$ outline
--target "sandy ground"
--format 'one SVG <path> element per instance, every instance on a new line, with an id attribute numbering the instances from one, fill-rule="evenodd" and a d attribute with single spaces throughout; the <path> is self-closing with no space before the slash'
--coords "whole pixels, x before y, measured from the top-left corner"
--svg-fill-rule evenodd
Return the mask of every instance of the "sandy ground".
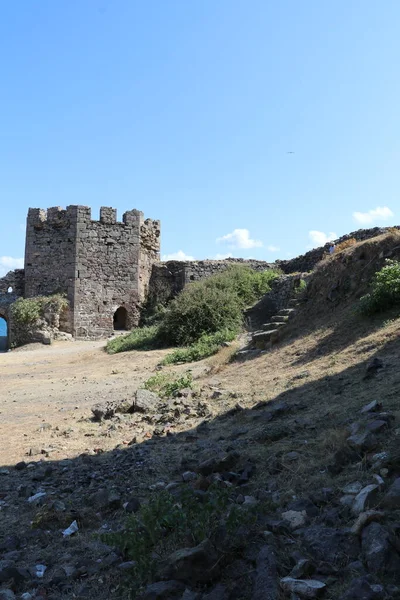
<path id="1" fill-rule="evenodd" d="M 109 356 L 104 352 L 105 341 L 90 342 L 58 342 L 49 347 L 36 345 L 15 351 L 0 354 L 0 465 L 10 464 L 25 459 L 32 447 L 34 451 L 33 460 L 40 458 L 35 452 L 52 446 L 51 458 L 55 459 L 72 456 L 91 448 L 90 438 L 92 434 L 86 431 L 91 426 L 86 422 L 93 404 L 106 398 L 131 397 L 140 384 L 149 377 L 165 351 L 137 352 Z M 116 443 L 104 438 L 102 444 L 106 450 Z M 54 429 L 50 434 L 48 424 Z M 55 433 L 55 426 L 60 430 Z"/>

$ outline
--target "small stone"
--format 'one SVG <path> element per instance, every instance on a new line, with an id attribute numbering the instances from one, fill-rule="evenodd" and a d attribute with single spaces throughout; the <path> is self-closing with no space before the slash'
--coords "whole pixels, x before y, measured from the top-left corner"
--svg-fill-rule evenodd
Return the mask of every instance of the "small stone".
<path id="1" fill-rule="evenodd" d="M 26 468 L 27 466 L 26 462 L 22 461 L 21 461 L 17 463 L 16 462 L 15 469 L 19 471 L 20 471 Z"/>
<path id="2" fill-rule="evenodd" d="M 289 524 L 290 529 L 294 530 L 304 526 L 307 521 L 307 515 L 306 511 L 298 511 L 290 510 L 285 512 L 281 515 L 283 520 Z"/>
<path id="3" fill-rule="evenodd" d="M 376 521 L 384 517 L 384 513 L 380 511 L 370 510 L 360 514 L 351 529 L 352 533 L 359 535 L 364 527 L 373 521 Z"/>
<path id="4" fill-rule="evenodd" d="M 121 563 L 120 563 L 117 568 L 123 571 L 127 571 L 133 568 L 137 565 L 137 562 L 135 561 L 128 561 Z"/>
<path id="5" fill-rule="evenodd" d="M 182 474 L 182 478 L 184 482 L 188 482 L 193 481 L 197 479 L 197 474 L 193 472 L 189 471 L 187 471 Z"/>
<path id="6" fill-rule="evenodd" d="M 235 466 L 238 461 L 240 457 L 239 453 L 234 451 L 226 454 L 222 454 L 213 458 L 208 459 L 199 465 L 198 470 L 202 475 L 206 476 L 216 472 L 220 472 L 229 471 Z"/>
<path id="7" fill-rule="evenodd" d="M 27 502 L 31 504 L 36 505 L 40 504 L 47 495 L 46 492 L 39 492 L 35 494 L 27 499 Z"/>
<path id="8" fill-rule="evenodd" d="M 126 512 L 129 513 L 134 513 L 138 512 L 141 506 L 141 504 L 138 498 L 134 497 L 133 497 L 127 501 L 123 506 Z"/>
<path id="9" fill-rule="evenodd" d="M 378 402 L 377 400 L 373 400 L 373 401 L 366 405 L 361 409 L 361 413 L 363 414 L 371 412 L 376 412 L 382 409 L 382 403 Z"/>
<path id="10" fill-rule="evenodd" d="M 355 498 L 352 506 L 352 510 L 353 514 L 357 515 L 364 511 L 367 508 L 376 503 L 379 490 L 379 485 L 372 484 L 365 487 L 359 492 Z"/>
<path id="11" fill-rule="evenodd" d="M 322 593 L 326 587 L 326 585 L 320 581 L 311 579 L 309 580 L 295 579 L 290 577 L 286 577 L 281 580 L 281 585 L 284 591 L 288 592 L 292 592 L 299 595 L 302 598 L 309 599 L 318 598 Z"/>
<path id="12" fill-rule="evenodd" d="M 378 433 L 386 429 L 388 425 L 386 421 L 378 419 L 377 419 L 370 422 L 366 425 L 366 430 L 373 433 Z"/>
<path id="13" fill-rule="evenodd" d="M 370 431 L 362 431 L 364 432 L 354 434 L 347 439 L 347 443 L 348 443 L 350 447 L 360 452 L 365 452 L 373 450 L 378 445 L 378 441 L 375 435 Z"/>
<path id="14" fill-rule="evenodd" d="M 340 498 L 339 501 L 343 506 L 352 507 L 352 506 L 354 502 L 354 495 L 346 494 Z"/>
<path id="15" fill-rule="evenodd" d="M 258 504 L 258 500 L 255 497 L 251 496 L 244 496 L 244 500 L 243 505 L 246 506 L 255 506 Z"/>
<path id="16" fill-rule="evenodd" d="M 295 579 L 301 579 L 305 577 L 310 575 L 314 569 L 312 562 L 308 559 L 304 558 L 298 561 L 298 562 L 292 570 L 289 576 Z"/>
<path id="17" fill-rule="evenodd" d="M 343 493 L 347 494 L 351 494 L 355 495 L 359 493 L 361 490 L 363 486 L 361 482 L 358 481 L 347 484 L 344 488 L 342 488 Z"/>
<path id="18" fill-rule="evenodd" d="M 293 451 L 288 453 L 287 453 L 283 456 L 283 460 L 287 462 L 293 462 L 297 460 L 301 457 L 300 453 L 296 452 L 297 451 Z"/>
<path id="19" fill-rule="evenodd" d="M 400 508 L 400 478 L 397 478 L 390 487 L 383 499 L 382 504 L 385 508 L 392 509 L 396 509 Z"/>

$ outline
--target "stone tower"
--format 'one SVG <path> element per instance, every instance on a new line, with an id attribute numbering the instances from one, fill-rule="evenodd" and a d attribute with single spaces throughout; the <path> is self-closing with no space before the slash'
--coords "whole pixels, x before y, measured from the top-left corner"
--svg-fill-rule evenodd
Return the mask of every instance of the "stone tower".
<path id="1" fill-rule="evenodd" d="M 129 329 L 138 324 L 141 305 L 146 297 L 153 263 L 159 260 L 160 238 L 160 221 L 144 220 L 142 211 L 134 210 L 124 213 L 122 222 L 118 222 L 115 208 L 101 207 L 99 221 L 91 220 L 91 209 L 83 206 L 69 206 L 64 210 L 58 207 L 46 209 L 28 209 L 25 257 L 25 297 L 44 296 L 56 293 L 65 293 L 71 305 L 65 329 L 79 339 L 98 338 L 110 335 L 114 329 Z"/>

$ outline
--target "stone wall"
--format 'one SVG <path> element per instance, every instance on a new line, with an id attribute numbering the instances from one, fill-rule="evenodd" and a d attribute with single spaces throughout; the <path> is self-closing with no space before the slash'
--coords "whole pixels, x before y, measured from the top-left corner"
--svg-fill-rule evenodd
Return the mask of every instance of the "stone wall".
<path id="1" fill-rule="evenodd" d="M 224 260 L 184 261 L 171 261 L 160 263 L 154 263 L 149 286 L 148 297 L 148 302 L 151 307 L 155 307 L 158 304 L 165 304 L 174 297 L 189 283 L 202 280 L 210 276 L 225 271 L 230 265 L 240 264 L 249 266 L 255 270 L 262 271 L 276 267 L 276 265 L 263 261 L 239 259 L 228 259 Z"/>
<path id="2" fill-rule="evenodd" d="M 306 272 L 312 271 L 316 265 L 324 256 L 329 250 L 330 243 L 324 244 L 324 246 L 311 250 L 305 254 L 289 260 L 276 261 L 276 265 L 285 273 Z M 376 228 L 365 229 L 361 229 L 343 236 L 333 241 L 336 245 L 352 238 L 361 241 L 375 237 L 393 228 L 384 228 L 374 227 Z M 400 226 L 396 226 L 395 229 L 400 229 Z"/>
<path id="3" fill-rule="evenodd" d="M 13 271 L 8 272 L 4 277 L 0 278 L 0 317 L 5 319 L 7 323 L 7 338 L 0 338 L 0 351 L 4 351 L 10 347 L 12 343 L 12 328 L 10 320 L 10 313 L 9 309 L 12 303 L 18 298 L 24 295 L 24 269 L 18 269 Z"/>

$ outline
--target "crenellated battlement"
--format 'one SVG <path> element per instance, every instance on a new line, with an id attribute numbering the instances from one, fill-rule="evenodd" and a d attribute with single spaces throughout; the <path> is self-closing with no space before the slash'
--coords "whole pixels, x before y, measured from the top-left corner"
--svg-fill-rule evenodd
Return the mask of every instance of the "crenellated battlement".
<path id="1" fill-rule="evenodd" d="M 155 230 L 160 230 L 160 222 L 149 219 L 144 220 L 144 213 L 135 208 L 122 214 L 122 220 L 119 221 L 117 217 L 117 209 L 110 207 L 101 207 L 98 220 L 92 219 L 91 208 L 83 205 L 71 205 L 64 208 L 57 206 L 46 209 L 38 208 L 30 208 L 28 211 L 27 223 L 35 228 L 40 229 L 46 226 L 63 227 L 67 227 L 75 223 L 85 224 L 94 223 L 99 223 L 103 225 L 125 225 L 131 227 L 140 227 L 144 225 Z"/>

